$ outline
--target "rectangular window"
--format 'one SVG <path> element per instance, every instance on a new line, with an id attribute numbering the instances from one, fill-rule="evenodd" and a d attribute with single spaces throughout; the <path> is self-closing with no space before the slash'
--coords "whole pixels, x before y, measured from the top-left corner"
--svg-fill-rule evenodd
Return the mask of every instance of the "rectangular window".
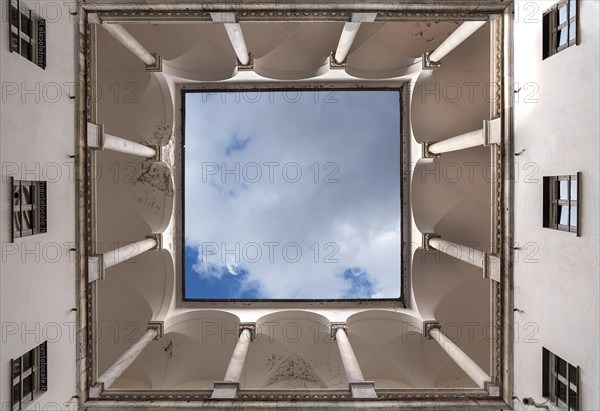
<path id="1" fill-rule="evenodd" d="M 575 411 L 579 411 L 579 394 L 578 390 L 579 380 L 579 368 L 570 364 L 545 348 L 543 348 L 543 377 L 542 392 L 545 397 L 548 397 L 553 404 L 561 409 Z"/>
<path id="2" fill-rule="evenodd" d="M 11 179 L 12 189 L 13 212 L 12 227 L 13 239 L 47 232 L 47 183 L 44 181 L 28 181 Z"/>
<path id="3" fill-rule="evenodd" d="M 200 92 L 184 92 L 185 118 L 184 171 L 184 281 L 183 298 L 188 301 L 231 301 L 252 300 L 275 301 L 306 300 L 398 300 L 401 294 L 401 159 L 402 147 L 400 126 L 401 96 L 399 89 L 354 90 L 350 89 L 279 90 L 254 89 L 250 91 Z M 358 249 L 370 250 L 368 256 Z"/>
<path id="4" fill-rule="evenodd" d="M 562 0 L 544 13 L 543 20 L 543 60 L 574 44 L 578 44 L 577 29 L 577 21 L 578 9 L 577 0 Z"/>
<path id="5" fill-rule="evenodd" d="M 544 211 L 543 218 L 543 227 L 566 231 L 573 232 L 580 236 L 579 223 L 579 217 L 580 207 L 578 206 L 579 201 L 580 172 L 577 175 L 544 177 L 543 182 Z"/>
<path id="6" fill-rule="evenodd" d="M 12 410 L 20 410 L 25 409 L 27 405 L 45 391 L 47 391 L 47 342 L 44 342 L 20 357 L 15 359 L 11 360 L 12 394 L 11 398 L 12 402 Z"/>
<path id="7" fill-rule="evenodd" d="M 36 64 L 44 70 L 46 66 L 46 27 L 45 20 L 37 17 L 33 12 L 21 4 L 19 0 L 10 0 L 10 50 L 19 54 Z"/>

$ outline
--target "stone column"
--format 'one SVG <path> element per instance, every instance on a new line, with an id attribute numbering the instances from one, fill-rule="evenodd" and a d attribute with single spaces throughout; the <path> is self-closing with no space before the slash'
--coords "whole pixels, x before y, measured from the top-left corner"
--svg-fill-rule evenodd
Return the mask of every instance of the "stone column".
<path id="1" fill-rule="evenodd" d="M 330 62 L 334 66 L 343 66 L 345 63 L 347 55 L 352 45 L 359 30 L 361 23 L 366 22 L 374 22 L 377 16 L 377 13 L 353 13 L 352 16 L 351 21 L 344 24 L 343 30 L 340 37 L 335 53 L 333 53 L 333 61 Z"/>
<path id="2" fill-rule="evenodd" d="M 224 399 L 233 399 L 237 397 L 237 393 L 239 389 L 239 383 L 249 347 L 251 341 L 255 340 L 255 324 L 251 323 L 242 323 L 240 326 L 240 334 L 234 350 L 230 359 L 225 376 L 224 381 L 214 383 L 214 389 L 211 398 Z"/>
<path id="3" fill-rule="evenodd" d="M 96 385 L 90 388 L 90 397 L 97 398 L 103 390 L 110 387 L 128 368 L 139 356 L 143 351 L 153 340 L 161 338 L 163 334 L 163 322 L 149 322 L 146 333 L 134 344 L 119 357 L 113 365 L 98 378 Z"/>
<path id="4" fill-rule="evenodd" d="M 353 398 L 378 398 L 374 387 L 374 382 L 370 381 L 365 381 L 361 370 L 346 333 L 347 325 L 343 323 L 331 323 L 331 333 L 332 337 L 337 343 L 340 354 L 347 378 L 348 379 Z"/>
<path id="5" fill-rule="evenodd" d="M 103 24 L 96 14 L 88 14 L 88 21 L 91 23 L 101 24 L 103 28 L 125 47 L 145 63 L 147 71 L 162 71 L 162 61 L 160 56 L 151 53 L 132 35 L 121 25 L 116 23 L 111 23 Z"/>
<path id="6" fill-rule="evenodd" d="M 428 52 L 423 55 L 423 69 L 429 69 L 440 67 L 440 60 L 457 47 L 487 22 L 488 21 L 468 21 L 463 23 L 445 40 L 440 44 L 436 50 L 432 52 Z"/>
<path id="7" fill-rule="evenodd" d="M 243 68 L 250 68 L 252 64 L 251 60 L 251 56 L 247 49 L 245 41 L 240 25 L 237 23 L 235 13 L 231 12 L 216 12 L 211 14 L 211 19 L 216 23 L 223 23 L 231 44 L 235 52 L 239 62 L 239 66 Z"/>
<path id="8" fill-rule="evenodd" d="M 144 240 L 129 244 L 107 252 L 103 254 L 90 256 L 88 262 L 88 277 L 90 282 L 99 279 L 103 279 L 105 275 L 105 270 L 120 263 L 127 261 L 149 250 L 157 250 L 162 248 L 162 238 L 161 234 L 151 234 Z"/>
<path id="9" fill-rule="evenodd" d="M 481 388 L 486 388 L 490 383 L 490 376 L 484 371 L 463 351 L 442 333 L 438 323 L 434 322 L 426 322 L 423 327 L 426 336 L 436 341 L 440 346 L 465 373 Z"/>
<path id="10" fill-rule="evenodd" d="M 123 153 L 130 154 L 147 158 L 154 158 L 158 160 L 160 159 L 160 147 L 152 147 L 141 144 L 119 137 L 105 133 L 103 125 L 99 125 L 88 123 L 87 134 L 88 148 L 97 149 L 103 149 L 115 151 Z"/>
<path id="11" fill-rule="evenodd" d="M 427 142 L 423 143 L 423 157 L 429 158 L 438 156 L 443 153 L 448 152 L 461 150 L 484 145 L 488 146 L 494 144 L 500 144 L 501 140 L 501 129 L 500 118 L 489 120 L 483 120 L 483 128 L 472 131 L 437 142 Z"/>
<path id="12" fill-rule="evenodd" d="M 500 260 L 495 254 L 480 251 L 471 247 L 455 243 L 441 239 L 437 234 L 431 233 L 423 234 L 423 247 L 427 250 L 435 249 L 449 256 L 483 269 L 483 277 L 491 279 L 500 282 Z"/>

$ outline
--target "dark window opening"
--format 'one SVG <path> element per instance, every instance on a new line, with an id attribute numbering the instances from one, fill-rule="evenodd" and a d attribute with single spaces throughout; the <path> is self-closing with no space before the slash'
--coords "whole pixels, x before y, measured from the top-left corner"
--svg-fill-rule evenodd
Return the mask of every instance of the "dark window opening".
<path id="1" fill-rule="evenodd" d="M 543 348 L 543 373 L 542 394 L 550 399 L 551 403 L 561 409 L 575 411 L 579 411 L 579 393 L 578 389 L 579 383 L 579 368 L 570 364 L 545 348 Z"/>
<path id="2" fill-rule="evenodd" d="M 577 0 L 563 0 L 544 13 L 543 20 L 543 60 L 563 50 L 572 45 L 578 44 L 578 35 L 577 22 L 578 8 Z"/>
<path id="3" fill-rule="evenodd" d="M 12 216 L 12 227 L 13 239 L 47 232 L 47 183 L 43 181 L 33 181 L 15 180 L 13 179 L 11 183 L 12 187 L 12 199 L 13 203 Z"/>
<path id="4" fill-rule="evenodd" d="M 576 233 L 580 236 L 580 208 L 579 203 L 580 181 L 580 172 L 576 175 L 543 177 L 543 196 L 544 200 L 543 227 L 548 228 Z"/>
<path id="5" fill-rule="evenodd" d="M 11 0 L 10 5 L 10 51 L 17 53 L 39 66 L 40 68 L 45 69 L 46 65 L 46 27 L 45 20 L 37 17 L 33 12 L 21 4 L 19 0 Z"/>

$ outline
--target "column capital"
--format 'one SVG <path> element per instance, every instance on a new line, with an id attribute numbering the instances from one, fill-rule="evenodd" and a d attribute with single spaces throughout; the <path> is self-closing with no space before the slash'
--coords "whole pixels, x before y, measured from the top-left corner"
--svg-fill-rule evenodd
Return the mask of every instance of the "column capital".
<path id="1" fill-rule="evenodd" d="M 422 233 L 422 248 L 428 251 L 432 249 L 429 245 L 429 240 L 433 238 L 441 238 L 440 234 L 434 233 Z"/>
<path id="2" fill-rule="evenodd" d="M 431 159 L 440 157 L 440 154 L 435 154 L 430 152 L 429 149 L 430 146 L 436 142 L 428 141 L 424 141 L 426 142 L 421 143 L 422 149 L 422 157 L 425 158 L 429 158 Z"/>
<path id="3" fill-rule="evenodd" d="M 433 70 L 438 68 L 441 67 L 441 62 L 437 62 L 430 60 L 430 56 L 433 51 L 426 51 L 422 56 L 422 69 L 425 70 Z"/>
<path id="4" fill-rule="evenodd" d="M 441 329 L 441 326 L 439 322 L 435 320 L 427 320 L 423 322 L 422 328 L 423 334 L 427 339 L 431 339 L 430 332 L 433 328 Z"/>
<path id="5" fill-rule="evenodd" d="M 154 248 L 151 249 L 154 250 L 159 250 L 163 249 L 163 243 L 162 234 L 160 233 L 151 233 L 153 234 L 148 234 L 144 237 L 147 239 L 154 239 L 156 242 L 156 244 Z"/>
<path id="6" fill-rule="evenodd" d="M 239 323 L 239 331 L 238 336 L 241 335 L 242 331 L 246 329 L 250 331 L 251 337 L 250 342 L 254 342 L 256 338 L 256 324 L 254 323 L 247 322 L 243 323 Z"/>
<path id="7" fill-rule="evenodd" d="M 149 145 L 147 146 L 155 150 L 156 153 L 154 157 L 151 158 L 152 161 L 157 162 L 161 162 L 162 160 L 162 146 L 157 144 L 153 145 Z"/>
<path id="8" fill-rule="evenodd" d="M 157 331 L 157 335 L 154 340 L 158 340 L 161 339 L 164 335 L 164 322 L 162 321 L 149 321 L 147 324 L 147 330 L 155 330 Z"/>
<path id="9" fill-rule="evenodd" d="M 253 71 L 254 69 L 254 60 L 252 52 L 248 52 L 248 59 L 249 57 L 248 63 L 244 65 L 240 61 L 238 57 L 236 65 L 238 71 Z"/>
<path id="10" fill-rule="evenodd" d="M 101 280 L 105 278 L 104 258 L 102 254 L 96 255 L 88 255 L 88 284 L 97 280 Z"/>
<path id="11" fill-rule="evenodd" d="M 334 70 L 337 69 L 345 69 L 347 66 L 347 58 L 343 61 L 339 63 L 336 61 L 335 56 L 336 51 L 332 51 L 330 52 L 329 61 L 329 67 Z"/>
<path id="12" fill-rule="evenodd" d="M 152 64 L 146 65 L 146 71 L 149 72 L 162 72 L 162 58 L 159 54 L 155 53 L 150 53 L 155 59 L 155 60 L 154 64 Z"/>
<path id="13" fill-rule="evenodd" d="M 330 324 L 330 334 L 331 338 L 333 341 L 337 341 L 336 334 L 336 333 L 338 329 L 343 329 L 346 333 L 348 329 L 347 323 L 337 322 L 333 322 L 331 323 Z"/>

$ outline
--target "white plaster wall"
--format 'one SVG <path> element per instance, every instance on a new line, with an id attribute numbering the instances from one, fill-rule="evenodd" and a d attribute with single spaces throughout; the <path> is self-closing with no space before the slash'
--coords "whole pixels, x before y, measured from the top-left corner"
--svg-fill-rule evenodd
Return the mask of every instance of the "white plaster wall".
<path id="1" fill-rule="evenodd" d="M 554 3 L 549 1 L 516 1 L 514 60 L 516 89 L 522 88 L 515 96 L 515 151 L 527 150 L 515 158 L 518 179 L 515 185 L 515 242 L 523 249 L 516 251 L 515 276 L 515 307 L 524 312 L 515 312 L 514 380 L 516 397 L 532 397 L 541 403 L 542 367 L 542 346 L 547 348 L 569 362 L 580 367 L 581 410 L 600 410 L 599 347 L 599 172 L 599 28 L 599 1 L 579 1 L 579 26 L 581 43 L 542 61 L 542 13 Z M 542 228 L 542 176 L 573 174 L 582 171 L 581 200 L 581 238 L 574 234 Z M 514 409 L 526 409 L 522 404 Z"/>
<path id="2" fill-rule="evenodd" d="M 72 2 L 22 1 L 47 21 L 47 69 L 43 70 L 19 55 L 9 51 L 8 1 L 2 0 L 0 4 L 0 77 L 2 100 L 0 107 L 0 157 L 2 168 L 0 212 L 0 240 L 2 248 L 0 317 L 2 328 L 0 360 L 0 409 L 10 409 L 10 360 L 18 357 L 42 342 L 48 340 L 48 391 L 39 397 L 27 409 L 75 409 L 71 397 L 76 394 L 75 342 L 76 314 L 70 310 L 75 307 L 75 254 L 68 251 L 75 244 L 75 193 L 73 160 L 68 157 L 74 153 L 76 105 L 68 97 L 75 94 L 75 35 L 77 26 L 69 12 Z M 19 179 L 44 180 L 48 182 L 48 233 L 19 239 L 10 244 L 11 218 L 11 195 L 10 176 Z"/>

